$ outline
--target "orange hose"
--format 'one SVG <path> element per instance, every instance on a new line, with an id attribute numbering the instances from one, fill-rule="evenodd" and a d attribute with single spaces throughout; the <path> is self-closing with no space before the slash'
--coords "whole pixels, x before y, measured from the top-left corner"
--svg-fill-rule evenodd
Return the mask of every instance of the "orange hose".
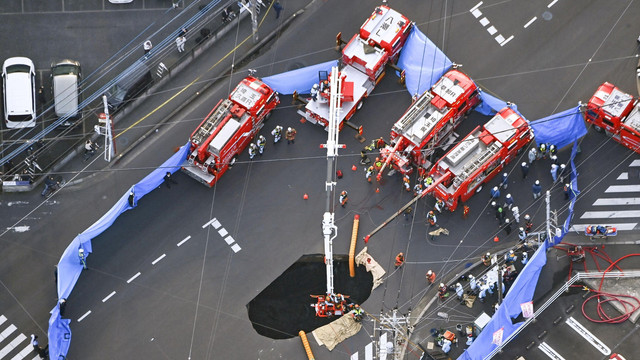
<path id="1" fill-rule="evenodd" d="M 307 355 L 309 360 L 315 360 L 314 356 L 312 352 L 305 332 L 301 330 L 300 332 L 299 330 L 299 335 L 301 339 Z"/>
<path id="2" fill-rule="evenodd" d="M 349 255 L 349 269 L 351 278 L 355 277 L 355 252 L 356 248 L 357 236 L 359 225 L 359 215 L 356 214 L 354 217 L 354 221 L 353 225 L 351 242 L 350 246 Z"/>

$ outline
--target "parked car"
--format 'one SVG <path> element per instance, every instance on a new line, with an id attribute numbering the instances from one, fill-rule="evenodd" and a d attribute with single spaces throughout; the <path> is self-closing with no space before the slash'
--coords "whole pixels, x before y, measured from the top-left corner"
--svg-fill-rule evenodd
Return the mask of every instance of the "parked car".
<path id="1" fill-rule="evenodd" d="M 79 97 L 79 85 L 81 78 L 81 67 L 78 61 L 66 59 L 52 64 L 51 69 L 52 91 L 54 103 L 55 113 L 57 117 L 67 116 L 71 118 L 77 117 L 78 113 Z"/>
<path id="2" fill-rule="evenodd" d="M 144 63 L 144 59 L 141 59 L 133 64 L 116 84 L 111 87 L 106 93 L 108 105 L 111 111 L 115 112 L 122 108 L 125 104 L 149 88 L 153 82 L 149 67 Z"/>
<path id="3" fill-rule="evenodd" d="M 25 57 L 14 57 L 6 60 L 3 64 L 2 70 L 4 97 L 4 115 L 7 128 L 26 128 L 35 126 L 36 110 L 35 83 L 35 68 L 33 62 L 29 59 Z"/>

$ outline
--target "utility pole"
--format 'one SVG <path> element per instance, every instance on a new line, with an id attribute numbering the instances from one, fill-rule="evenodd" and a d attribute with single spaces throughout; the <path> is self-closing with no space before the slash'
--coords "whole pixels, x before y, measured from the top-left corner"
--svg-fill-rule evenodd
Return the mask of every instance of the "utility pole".
<path id="1" fill-rule="evenodd" d="M 396 351 L 396 346 L 400 345 L 405 341 L 406 337 L 405 333 L 410 329 L 410 321 L 409 323 L 410 311 L 406 316 L 398 313 L 398 309 L 394 308 L 389 315 L 385 314 L 380 314 L 380 325 L 378 328 L 374 327 L 374 331 L 377 330 L 381 332 L 378 343 L 377 350 L 378 359 L 383 360 L 391 358 L 396 360 L 402 351 Z M 389 333 L 391 335 L 391 339 L 387 339 Z"/>
<path id="2" fill-rule="evenodd" d="M 99 125 L 94 125 L 94 130 L 97 134 L 105 136 L 104 143 L 104 157 L 105 161 L 110 162 L 112 157 L 115 153 L 115 143 L 113 140 L 113 136 L 112 132 L 113 128 L 112 121 L 109 114 L 108 104 L 106 95 L 103 95 L 103 99 L 104 113 L 99 115 Z"/>
<path id="3" fill-rule="evenodd" d="M 547 189 L 545 196 L 546 208 L 546 228 L 547 242 L 548 240 L 551 244 L 552 243 L 551 230 L 551 222 L 550 197 L 550 193 Z"/>
<path id="4" fill-rule="evenodd" d="M 252 27 L 253 39 L 254 43 L 257 43 L 259 39 L 258 32 L 258 25 L 257 20 L 258 22 L 257 13 L 258 7 L 257 0 L 250 0 L 251 8 L 251 17 Z"/>

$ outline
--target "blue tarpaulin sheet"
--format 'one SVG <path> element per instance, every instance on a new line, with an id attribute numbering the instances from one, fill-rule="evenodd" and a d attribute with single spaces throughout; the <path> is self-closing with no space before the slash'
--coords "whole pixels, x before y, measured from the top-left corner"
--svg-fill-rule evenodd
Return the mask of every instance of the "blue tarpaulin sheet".
<path id="1" fill-rule="evenodd" d="M 583 117 L 578 106 L 577 107 L 531 122 L 534 132 L 536 142 L 539 144 L 543 143 L 556 145 L 557 148 L 560 149 L 576 141 L 587 133 L 587 129 L 584 123 Z"/>
<path id="2" fill-rule="evenodd" d="M 92 251 L 91 240 L 99 235 L 112 225 L 119 215 L 131 208 L 128 201 L 130 191 L 134 191 L 134 207 L 138 200 L 163 183 L 166 172 L 175 173 L 186 158 L 191 144 L 187 143 L 183 146 L 171 157 L 160 166 L 131 188 L 118 200 L 114 206 L 97 221 L 82 233 L 75 237 L 63 253 L 57 267 L 58 276 L 57 291 L 59 299 L 67 299 L 76 283 L 83 269 L 83 265 L 79 262 L 78 251 L 81 247 L 85 251 L 85 260 Z M 59 312 L 59 304 L 56 305 L 51 312 L 48 334 L 50 359 L 62 359 L 67 354 L 70 343 L 71 333 L 68 319 L 62 319 Z"/>
<path id="3" fill-rule="evenodd" d="M 480 91 L 481 103 L 474 109 L 483 115 L 492 116 L 496 114 L 500 110 L 507 106 L 506 102 L 483 91 Z"/>
<path id="4" fill-rule="evenodd" d="M 332 67 L 337 66 L 338 60 L 332 60 L 327 62 L 314 65 L 262 78 L 262 81 L 276 91 L 284 95 L 289 95 L 296 91 L 301 94 L 308 94 L 314 84 L 319 82 L 319 78 L 318 75 L 319 71 L 326 71 L 330 73 Z"/>
<path id="5" fill-rule="evenodd" d="M 402 50 L 397 64 L 399 68 L 405 71 L 407 89 L 412 96 L 421 94 L 432 87 L 453 64 L 442 51 L 423 33 L 419 30 L 417 26 L 414 26 Z"/>

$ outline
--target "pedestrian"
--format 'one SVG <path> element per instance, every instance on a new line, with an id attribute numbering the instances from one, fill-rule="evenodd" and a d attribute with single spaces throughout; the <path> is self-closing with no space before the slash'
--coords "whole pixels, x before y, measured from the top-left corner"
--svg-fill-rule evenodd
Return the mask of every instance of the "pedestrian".
<path id="1" fill-rule="evenodd" d="M 508 265 L 510 265 L 517 261 L 517 257 L 514 252 L 514 250 L 510 250 L 508 254 L 506 255 L 505 256 L 505 263 Z"/>
<path id="2" fill-rule="evenodd" d="M 178 52 L 183 52 L 185 51 L 185 47 L 186 39 L 184 36 L 178 36 L 175 40 Z"/>
<path id="3" fill-rule="evenodd" d="M 564 198 L 565 200 L 569 200 L 570 198 L 570 193 L 571 185 L 567 183 L 565 183 L 563 188 L 564 194 Z"/>
<path id="4" fill-rule="evenodd" d="M 526 265 L 528 261 L 528 254 L 525 250 L 522 254 L 521 264 Z"/>
<path id="5" fill-rule="evenodd" d="M 435 213 L 432 211 L 430 211 L 427 215 L 427 220 L 430 225 L 431 226 L 435 226 L 437 222 L 437 219 Z"/>
<path id="6" fill-rule="evenodd" d="M 272 130 L 271 135 L 274 136 L 274 144 L 278 143 L 281 139 L 283 127 L 279 125 L 278 125 Z"/>
<path id="7" fill-rule="evenodd" d="M 501 184 L 502 188 L 506 190 L 508 186 L 508 173 L 505 172 L 504 174 L 503 172 Z"/>
<path id="8" fill-rule="evenodd" d="M 266 139 L 263 135 L 259 135 L 259 136 L 256 143 L 258 148 L 258 152 L 260 156 L 262 156 L 264 149 L 266 145 Z"/>
<path id="9" fill-rule="evenodd" d="M 537 152 L 535 147 L 532 147 L 528 153 L 528 159 L 530 164 L 532 164 L 537 158 Z"/>
<path id="10" fill-rule="evenodd" d="M 440 213 L 442 213 L 442 211 L 445 205 L 443 201 L 441 199 L 437 199 L 435 203 L 435 210 L 436 210 Z"/>
<path id="11" fill-rule="evenodd" d="M 143 44 L 143 47 L 145 58 L 148 57 L 148 53 L 151 51 L 152 47 L 153 46 L 151 41 L 150 40 L 146 40 Z"/>
<path id="12" fill-rule="evenodd" d="M 344 190 L 340 193 L 339 200 L 339 201 L 342 207 L 344 208 L 347 203 L 348 199 L 348 195 L 346 190 Z"/>
<path id="13" fill-rule="evenodd" d="M 485 298 L 487 294 L 487 292 L 490 292 L 490 288 L 488 284 L 484 282 L 480 284 L 478 299 L 483 303 L 485 302 Z"/>
<path id="14" fill-rule="evenodd" d="M 276 15 L 276 19 L 278 19 L 283 8 L 279 1 L 276 1 L 273 5 L 273 7 L 275 11 Z"/>
<path id="15" fill-rule="evenodd" d="M 403 185 L 404 189 L 408 192 L 411 191 L 410 182 L 410 177 L 408 175 L 404 175 L 403 178 Z"/>
<path id="16" fill-rule="evenodd" d="M 505 213 L 502 207 L 503 206 L 498 206 L 496 210 L 496 219 L 500 222 L 498 223 L 502 223 L 505 217 Z"/>
<path id="17" fill-rule="evenodd" d="M 494 186 L 490 192 L 490 195 L 492 199 L 497 200 L 500 196 L 500 192 L 498 186 Z"/>
<path id="18" fill-rule="evenodd" d="M 416 196 L 417 196 L 422 193 L 422 180 L 420 179 L 419 178 L 417 182 L 414 186 L 413 191 L 413 195 Z"/>
<path id="19" fill-rule="evenodd" d="M 467 205 L 464 205 L 463 210 L 463 218 L 466 219 L 469 213 L 470 209 Z"/>
<path id="20" fill-rule="evenodd" d="M 135 198 L 134 191 L 133 188 L 130 192 L 128 199 L 128 202 L 129 206 L 133 208 L 135 205 Z"/>
<path id="21" fill-rule="evenodd" d="M 520 241 L 524 242 L 527 236 L 527 235 L 524 228 L 523 227 L 519 227 L 518 232 L 518 236 L 520 240 Z"/>
<path id="22" fill-rule="evenodd" d="M 532 228 L 532 224 L 531 219 L 529 214 L 525 214 L 525 218 L 524 216 L 525 222 L 525 230 L 528 235 L 531 232 Z"/>
<path id="23" fill-rule="evenodd" d="M 498 206 L 496 201 L 492 201 L 490 204 L 491 208 L 495 211 L 497 210 Z"/>
<path id="24" fill-rule="evenodd" d="M 510 234 L 512 230 L 512 226 L 510 221 L 507 217 L 504 222 L 504 229 L 507 235 L 511 235 Z"/>
<path id="25" fill-rule="evenodd" d="M 66 300 L 65 298 L 61 298 L 59 301 L 59 312 L 61 317 L 64 316 L 65 311 L 66 307 Z"/>
<path id="26" fill-rule="evenodd" d="M 471 274 L 469 274 L 468 279 L 469 277 L 470 287 L 471 293 L 475 295 L 476 294 L 478 293 L 478 287 L 476 278 Z"/>
<path id="27" fill-rule="evenodd" d="M 464 290 L 461 284 L 460 283 L 456 283 L 455 290 L 457 298 L 460 301 L 462 301 L 464 293 Z"/>
<path id="28" fill-rule="evenodd" d="M 250 160 L 253 160 L 257 152 L 257 148 L 259 147 L 253 143 L 251 143 L 250 142 L 248 151 Z"/>
<path id="29" fill-rule="evenodd" d="M 426 274 L 426 278 L 430 285 L 434 283 L 436 278 L 436 276 L 435 272 L 430 269 L 431 270 L 428 270 Z"/>
<path id="30" fill-rule="evenodd" d="M 285 136 L 287 140 L 288 144 L 294 144 L 295 142 L 296 133 L 297 133 L 295 129 L 291 127 L 288 127 L 287 132 L 286 130 Z"/>
<path id="31" fill-rule="evenodd" d="M 558 162 L 558 159 L 556 155 L 551 155 L 550 157 L 552 164 L 556 164 L 557 166 Z"/>
<path id="32" fill-rule="evenodd" d="M 395 258 L 395 269 L 399 268 L 400 267 L 404 264 L 405 260 L 404 254 L 401 252 L 397 254 Z"/>
<path id="33" fill-rule="evenodd" d="M 519 209 L 517 206 L 513 206 L 512 210 L 512 214 L 514 218 L 516 224 L 519 224 L 520 220 L 520 216 Z"/>
<path id="34" fill-rule="evenodd" d="M 557 180 L 557 175 L 559 166 L 556 164 L 551 164 L 551 169 L 550 171 L 554 184 Z"/>
<path id="35" fill-rule="evenodd" d="M 491 256 L 489 252 L 487 252 L 487 253 L 481 256 L 481 260 L 483 264 L 483 265 L 487 266 L 491 265 Z"/>
<path id="36" fill-rule="evenodd" d="M 541 196 L 541 193 L 542 189 L 539 180 L 536 180 L 533 186 L 532 187 L 533 196 L 534 200 Z"/>
<path id="37" fill-rule="evenodd" d="M 46 359 L 47 357 L 47 350 L 39 346 L 38 337 L 37 335 L 33 334 L 31 334 L 31 345 L 33 346 L 34 350 L 41 359 Z"/>
<path id="38" fill-rule="evenodd" d="M 177 184 L 177 183 L 171 176 L 171 172 L 166 172 L 166 173 L 163 179 L 165 184 L 166 184 L 167 188 L 171 188 L 171 184 Z"/>
<path id="39" fill-rule="evenodd" d="M 373 166 L 369 166 L 369 167 L 366 171 L 365 176 L 368 183 L 371 184 L 372 182 L 372 177 L 374 173 L 374 168 Z"/>
<path id="40" fill-rule="evenodd" d="M 558 170 L 558 179 L 559 179 L 561 183 L 565 183 L 565 178 L 566 172 L 565 174 L 566 166 L 565 164 L 560 164 L 560 166 Z"/>
<path id="41" fill-rule="evenodd" d="M 529 166 L 527 162 L 522 162 L 521 165 L 522 178 L 525 179 L 526 179 L 527 176 L 529 171 Z"/>
<path id="42" fill-rule="evenodd" d="M 411 214 L 413 210 L 411 206 L 408 206 L 404 211 L 403 213 L 406 221 L 409 221 Z"/>
<path id="43" fill-rule="evenodd" d="M 177 36 L 182 36 L 182 37 L 186 36 L 186 35 L 188 31 L 189 30 L 185 27 L 182 27 L 180 31 Z"/>
<path id="44" fill-rule="evenodd" d="M 505 199 L 505 203 L 504 207 L 510 209 L 511 209 L 514 203 L 514 201 L 511 195 L 512 194 L 507 194 Z"/>

